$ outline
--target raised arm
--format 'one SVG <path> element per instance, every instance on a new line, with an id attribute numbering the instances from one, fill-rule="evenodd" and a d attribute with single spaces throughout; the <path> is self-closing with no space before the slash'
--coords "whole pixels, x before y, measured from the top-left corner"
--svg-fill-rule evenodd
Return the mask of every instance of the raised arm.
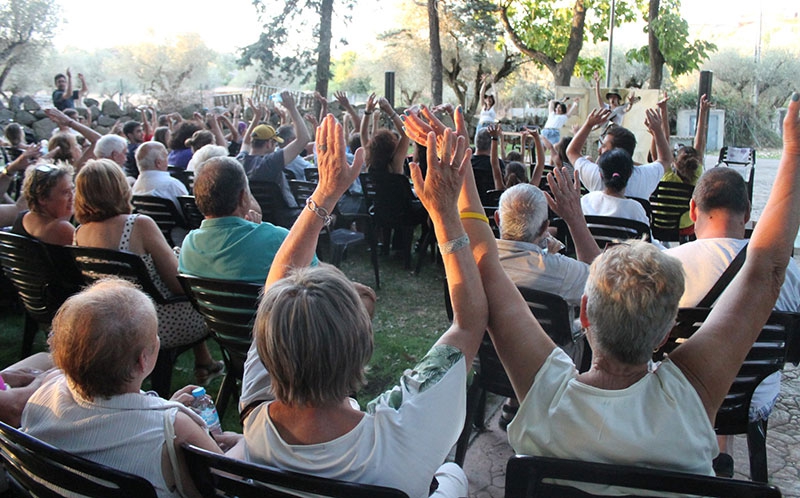
<path id="1" fill-rule="evenodd" d="M 145 138 L 153 136 L 153 128 L 147 114 L 148 108 L 145 106 L 140 106 L 139 109 L 142 124 L 143 132 Z"/>
<path id="2" fill-rule="evenodd" d="M 360 147 L 355 153 L 353 165 L 347 163 L 345 153 L 345 141 L 341 125 L 329 114 L 323 121 L 316 133 L 317 153 L 317 163 L 319 171 L 319 180 L 315 191 L 309 198 L 309 203 L 301 212 L 274 258 L 266 283 L 266 287 L 285 276 L 292 268 L 308 266 L 314 257 L 317 239 L 325 223 L 330 223 L 330 216 L 340 198 L 358 176 L 364 161 L 364 151 Z"/>
<path id="3" fill-rule="evenodd" d="M 535 165 L 531 175 L 530 184 L 538 187 L 539 186 L 544 169 L 545 163 L 545 152 L 543 143 L 538 131 L 539 130 L 531 130 L 530 132 L 535 150 L 535 162 L 531 161 Z"/>
<path id="4" fill-rule="evenodd" d="M 783 152 L 770 196 L 748 245 L 746 262 L 738 274 L 724 292 L 701 328 L 689 339 L 669 356 L 696 389 L 712 422 L 742 363 L 760 332 L 774 306 L 784 279 L 786 267 L 791 257 L 795 235 L 800 224 L 800 94 L 794 92 L 788 107 L 788 111 L 783 123 Z"/>
<path id="5" fill-rule="evenodd" d="M 664 133 L 662 125 L 662 115 L 658 108 L 646 110 L 645 126 L 651 134 L 656 145 L 657 160 L 661 163 L 665 174 L 670 171 L 673 158 L 673 154 L 667 137 Z"/>
<path id="6" fill-rule="evenodd" d="M 232 121 L 224 114 L 218 116 L 218 124 L 220 120 L 230 131 L 230 142 L 234 143 L 238 143 L 240 141 L 240 137 L 238 127 L 234 125 Z M 223 134 L 223 141 L 222 145 L 227 147 L 228 144 Z M 238 117 L 234 121 L 238 123 Z M 216 138 L 219 140 L 219 137 Z"/>
<path id="7" fill-rule="evenodd" d="M 378 101 L 381 111 L 390 118 L 395 128 L 400 134 L 400 138 L 394 152 L 392 160 L 392 171 L 396 173 L 402 173 L 405 160 L 408 154 L 409 143 L 409 139 L 403 131 L 404 125 L 403 121 L 391 105 L 387 99 L 382 97 Z"/>
<path id="8" fill-rule="evenodd" d="M 663 98 L 658 101 L 657 106 L 661 114 L 662 122 L 662 129 L 664 130 L 664 134 L 669 141 L 669 125 L 667 104 L 669 99 L 667 92 L 664 92 Z M 657 150 L 655 137 L 651 137 L 650 153 L 650 157 L 654 159 L 656 158 L 658 153 Z"/>
<path id="9" fill-rule="evenodd" d="M 73 129 L 83 136 L 93 145 L 102 137 L 102 135 L 88 126 L 85 125 L 76 120 L 74 120 L 55 108 L 45 109 L 45 113 L 48 118 L 59 126 L 66 127 Z"/>
<path id="10" fill-rule="evenodd" d="M 424 180 L 418 164 L 412 162 L 411 171 L 417 195 L 430 215 L 443 259 L 454 315 L 452 326 L 438 339 L 437 344 L 447 344 L 458 348 L 465 356 L 467 369 L 470 369 L 481 342 L 487 323 L 488 306 L 478 270 L 472 257 L 468 238 L 459 216 L 457 201 L 465 173 L 471 170 L 471 152 L 466 152 L 468 140 L 464 137 L 458 137 L 450 130 L 446 130 L 444 137 L 444 157 L 438 158 L 435 133 L 429 132 L 427 138 L 427 174 Z M 476 220 L 464 220 L 467 224 L 476 222 L 486 224 Z"/>
<path id="11" fill-rule="evenodd" d="M 577 111 L 580 99 L 579 97 L 576 97 L 568 109 L 566 113 L 566 115 L 568 118 L 574 115 Z"/>
<path id="12" fill-rule="evenodd" d="M 589 264 L 602 252 L 588 228 L 582 210 L 580 200 L 580 180 L 578 170 L 574 171 L 574 178 L 570 179 L 567 168 L 556 168 L 553 173 L 548 173 L 547 178 L 551 193 L 545 193 L 548 204 L 553 211 L 566 222 L 575 246 L 577 259 L 585 263 Z"/>
<path id="13" fill-rule="evenodd" d="M 291 117 L 296 135 L 296 139 L 283 148 L 284 164 L 285 165 L 293 161 L 306 146 L 310 142 L 311 138 L 306 125 L 299 111 L 291 93 L 287 91 L 283 91 L 281 95 L 283 102 Z"/>
<path id="14" fill-rule="evenodd" d="M 600 90 L 600 77 L 599 72 L 595 71 L 593 74 L 593 79 L 595 83 L 594 87 L 597 100 L 598 106 L 602 107 L 605 103 L 605 101 L 602 97 Z"/>
<path id="15" fill-rule="evenodd" d="M 458 203 L 463 225 L 470 239 L 470 245 L 481 276 L 489 308 L 489 330 L 499 355 L 505 367 L 518 398 L 522 399 L 528 392 L 536 374 L 555 346 L 532 315 L 526 303 L 500 264 L 495 238 L 488 224 L 478 217 L 484 213 L 477 190 L 471 168 L 465 168 L 464 179 Z M 442 138 L 445 128 L 437 118 L 423 108 L 423 114 L 430 122 L 426 123 L 410 115 L 406 122 L 407 133 L 417 142 L 431 130 L 436 132 L 437 148 L 444 148 Z M 467 139 L 467 133 L 461 106 L 456 109 L 455 118 L 457 134 Z"/>
<path id="16" fill-rule="evenodd" d="M 245 153 L 249 153 L 251 149 L 252 132 L 262 119 L 266 110 L 265 106 L 261 102 L 257 107 L 253 104 L 252 100 L 248 98 L 247 101 L 248 105 L 254 110 L 253 117 L 246 131 L 242 142 L 241 151 Z"/>
<path id="17" fill-rule="evenodd" d="M 88 92 L 88 87 L 86 83 L 84 75 L 82 73 L 78 73 L 78 78 L 81 84 L 81 88 L 79 91 L 79 98 L 83 98 Z"/>
<path id="18" fill-rule="evenodd" d="M 346 92 L 340 91 L 334 93 L 334 97 L 340 105 L 351 118 L 355 129 L 360 129 L 361 125 L 361 119 L 357 111 L 353 107 L 348 98 Z M 327 109 L 327 101 L 325 101 L 325 106 Z M 322 114 L 321 119 L 325 116 Z"/>
<path id="19" fill-rule="evenodd" d="M 700 107 L 696 127 L 696 131 L 694 143 L 694 147 L 700 155 L 703 159 L 705 153 L 708 129 L 708 121 L 711 104 L 708 100 L 705 94 L 700 97 Z"/>
<path id="20" fill-rule="evenodd" d="M 216 145 L 227 147 L 228 143 L 219 124 L 220 117 L 213 112 L 208 114 L 208 122 L 210 130 L 214 136 Z"/>
<path id="21" fill-rule="evenodd" d="M 359 130 L 361 139 L 362 146 L 366 147 L 371 138 L 370 130 L 371 118 L 377 103 L 375 94 L 373 92 L 367 99 L 364 112 L 364 118 L 360 120 Z"/>
<path id="22" fill-rule="evenodd" d="M 505 188 L 504 181 L 499 162 L 499 154 L 498 150 L 500 137 L 502 134 L 502 128 L 498 124 L 493 124 L 486 128 L 491 138 L 490 155 L 490 160 L 495 190 L 501 190 Z"/>
<path id="23" fill-rule="evenodd" d="M 575 165 L 580 158 L 582 149 L 589 135 L 594 127 L 607 121 L 611 113 L 608 109 L 595 108 L 588 115 L 585 122 L 574 136 L 567 149 L 567 155 L 571 164 Z"/>

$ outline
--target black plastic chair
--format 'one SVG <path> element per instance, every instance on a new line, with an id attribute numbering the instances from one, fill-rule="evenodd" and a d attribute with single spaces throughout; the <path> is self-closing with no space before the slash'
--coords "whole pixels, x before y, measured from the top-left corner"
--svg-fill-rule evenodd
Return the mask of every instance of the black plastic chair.
<path id="1" fill-rule="evenodd" d="M 754 172 L 756 165 L 756 150 L 752 148 L 746 148 L 723 146 L 720 150 L 718 161 L 715 167 L 721 166 L 734 168 L 741 173 L 747 185 L 749 199 L 752 205 L 753 188 L 754 182 Z"/>
<path id="2" fill-rule="evenodd" d="M 379 486 L 360 484 L 296 473 L 262 465 L 237 460 L 189 445 L 182 445 L 183 453 L 193 481 L 202 496 L 209 497 L 226 497 L 235 496 L 241 498 L 286 497 L 296 497 L 298 492 L 307 493 L 322 497 L 343 498 L 409 498 L 406 494 L 398 490 Z M 413 479 L 419 476 L 408 476 Z"/>
<path id="3" fill-rule="evenodd" d="M 36 334 L 40 327 L 49 331 L 52 319 L 58 309 L 68 297 L 79 291 L 84 281 L 71 258 L 67 257 L 63 247 L 46 244 L 31 238 L 0 231 L 0 261 L 5 275 L 12 283 L 25 309 L 25 322 L 21 353 L 21 359 L 31 355 Z"/>
<path id="4" fill-rule="evenodd" d="M 130 474 L 90 461 L 54 447 L 3 423 L 0 423 L 0 457 L 10 478 L 11 486 L 24 496 L 34 496 L 44 498 L 55 498 L 64 496 L 67 491 L 79 496 L 105 498 L 112 496 L 119 498 L 156 498 L 156 492 L 150 483 L 144 478 Z"/>
<path id="5" fill-rule="evenodd" d="M 476 185 L 482 205 L 490 206 L 498 204 L 492 204 L 487 194 L 489 192 L 495 190 L 495 185 L 493 175 L 491 170 L 480 168 L 473 168 L 473 172 L 475 179 Z"/>
<path id="6" fill-rule="evenodd" d="M 172 237 L 172 230 L 175 228 L 187 228 L 183 215 L 173 201 L 158 196 L 133 195 L 132 202 L 135 212 L 145 215 L 153 219 L 158 226 L 170 246 L 175 246 L 175 242 Z"/>
<path id="7" fill-rule="evenodd" d="M 413 194 L 408 178 L 403 175 L 387 173 L 369 173 L 361 175 L 361 183 L 365 197 L 371 205 L 375 227 L 383 231 L 384 251 L 388 251 L 391 241 L 391 232 L 395 233 L 394 237 L 403 254 L 405 269 L 411 269 L 411 253 L 415 228 L 427 222 L 427 213 Z"/>
<path id="8" fill-rule="evenodd" d="M 192 194 L 185 196 L 179 196 L 178 200 L 181 206 L 183 217 L 189 230 L 199 228 L 205 217 L 204 216 L 197 206 L 195 198 Z"/>
<path id="9" fill-rule="evenodd" d="M 589 229 L 598 245 L 601 249 L 609 245 L 614 245 L 626 240 L 633 239 L 642 239 L 644 235 L 650 241 L 650 228 L 647 224 L 637 221 L 624 218 L 588 215 L 585 218 Z"/>
<path id="10" fill-rule="evenodd" d="M 319 171 L 317 167 L 305 167 L 304 170 L 304 174 L 307 181 L 314 183 L 318 183 L 319 177 Z"/>
<path id="11" fill-rule="evenodd" d="M 376 288 L 380 287 L 379 265 L 377 251 L 377 241 L 370 222 L 366 227 L 366 233 L 354 231 L 344 227 L 336 228 L 332 226 L 323 227 L 318 240 L 318 248 L 320 239 L 329 246 L 328 256 L 323 259 L 338 267 L 341 263 L 345 252 L 350 246 L 366 242 L 371 248 L 371 260 L 375 276 Z M 304 206 L 317 187 L 317 184 L 309 181 L 289 180 L 289 186 L 298 205 Z M 364 219 L 369 222 L 368 215 L 361 215 L 347 215 L 348 220 Z M 336 206 L 331 214 L 336 218 L 337 222 L 344 217 Z"/>
<path id="12" fill-rule="evenodd" d="M 128 252 L 102 248 L 69 246 L 65 248 L 71 255 L 86 282 L 91 283 L 106 277 L 117 277 L 136 284 L 158 304 L 170 304 L 189 301 L 186 296 L 176 296 L 168 297 L 162 294 L 150 277 L 144 262 L 139 255 Z M 171 382 L 174 364 L 177 357 L 195 344 L 188 344 L 172 348 L 160 348 L 156 365 L 151 376 L 151 386 L 160 396 L 168 399 L 171 394 Z"/>
<path id="13" fill-rule="evenodd" d="M 485 206 L 495 207 L 499 206 L 499 200 L 505 189 L 493 189 L 487 191 L 484 195 L 487 204 L 482 204 Z"/>
<path id="14" fill-rule="evenodd" d="M 274 182 L 266 181 L 256 181 L 250 180 L 249 185 L 251 193 L 261 208 L 263 220 L 277 226 L 282 226 L 290 229 L 301 209 L 287 207 L 286 202 L 283 198 L 281 186 Z"/>
<path id="15" fill-rule="evenodd" d="M 484 337 L 478 352 L 474 375 L 467 394 L 467 412 L 464 427 L 457 443 L 454 461 L 459 465 L 463 466 L 473 426 L 481 430 L 485 429 L 485 408 L 487 392 L 511 398 L 517 397 L 490 338 L 487 332 Z M 569 311 L 569 306 L 564 299 L 556 295 L 528 288 L 518 287 L 529 308 L 547 334 L 561 347 L 573 342 Z M 453 314 L 447 284 L 445 280 L 445 304 L 448 317 L 452 320 Z"/>
<path id="16" fill-rule="evenodd" d="M 187 296 L 197 311 L 204 317 L 211 336 L 219 344 L 226 366 L 226 372 L 216 399 L 217 410 L 222 418 L 232 396 L 238 399 L 240 391 L 239 384 L 243 377 L 245 360 L 252 341 L 252 330 L 262 286 L 254 283 L 209 279 L 180 274 L 178 278 Z"/>
<path id="17" fill-rule="evenodd" d="M 767 421 L 749 422 L 749 408 L 754 391 L 766 377 L 783 368 L 789 352 L 793 361 L 798 361 L 797 352 L 800 347 L 800 313 L 772 312 L 755 343 L 745 359 L 722 405 L 717 413 L 714 426 L 718 435 L 746 434 L 747 438 L 751 480 L 761 482 L 768 482 L 766 441 Z M 664 353 L 668 353 L 675 349 L 681 341 L 691 336 L 707 318 L 712 308 L 681 308 L 666 345 L 654 354 L 654 360 L 662 359 Z"/>
<path id="18" fill-rule="evenodd" d="M 669 182 L 661 181 L 649 199 L 652 207 L 652 233 L 654 238 L 660 241 L 664 241 L 685 243 L 689 241 L 691 234 L 681 236 L 680 220 L 684 213 L 689 212 L 689 203 L 693 194 L 694 186 L 680 182 Z"/>
<path id="19" fill-rule="evenodd" d="M 168 166 L 168 172 L 172 177 L 177 179 L 183 183 L 187 190 L 189 194 L 193 194 L 194 178 L 194 172 L 172 166 Z"/>
<path id="20" fill-rule="evenodd" d="M 657 492 L 697 496 L 727 498 L 781 498 L 781 492 L 776 487 L 758 483 L 640 467 L 589 462 L 534 456 L 517 455 L 508 460 L 506 472 L 505 498 L 580 498 L 609 495 L 579 490 L 569 484 L 582 483 L 589 487 L 594 484 L 601 489 L 607 486 L 615 486 L 629 488 L 628 496 L 640 496 L 636 491 L 647 491 L 652 496 Z"/>

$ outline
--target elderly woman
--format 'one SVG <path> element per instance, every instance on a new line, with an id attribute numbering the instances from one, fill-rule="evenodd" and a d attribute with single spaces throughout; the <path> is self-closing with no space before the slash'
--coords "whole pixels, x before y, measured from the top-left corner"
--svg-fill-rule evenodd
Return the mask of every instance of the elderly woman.
<path id="1" fill-rule="evenodd" d="M 508 428 L 509 440 L 517 453 L 637 465 L 713 476 L 712 461 L 718 450 L 712 423 L 739 368 L 775 304 L 800 220 L 800 95 L 794 93 L 784 124 L 784 151 L 770 199 L 749 244 L 747 261 L 739 274 L 728 287 L 701 328 L 658 365 L 649 364 L 652 352 L 668 338 L 684 288 L 680 262 L 641 242 L 611 247 L 593 262 L 581 306 L 581 319 L 594 354 L 591 370 L 579 375 L 569 358 L 555 346 L 529 312 L 528 307 L 499 264 L 494 238 L 488 225 L 465 224 L 489 302 L 489 332 L 521 404 L 518 415 Z M 578 184 L 568 185 L 563 176 L 554 184 L 559 208 L 577 212 Z M 469 170 L 459 206 L 462 217 L 482 210 Z M 433 122 L 434 130 L 442 124 Z"/>
<path id="2" fill-rule="evenodd" d="M 435 496 L 466 496 L 466 477 L 454 463 L 441 465 L 461 431 L 465 410 L 465 384 L 467 371 L 478 348 L 486 323 L 486 300 L 455 205 L 461 178 L 470 165 L 465 140 L 459 140 L 456 154 L 446 154 L 441 161 L 436 157 L 435 146 L 428 149 L 428 173 L 425 182 L 416 164 L 412 169 L 418 195 L 427 207 L 438 212 L 433 220 L 443 257 L 454 308 L 454 322 L 415 369 L 405 374 L 399 385 L 369 404 L 365 414 L 347 396 L 361 386 L 372 351 L 372 326 L 356 289 L 335 267 L 299 268 L 311 262 L 317 237 L 335 203 L 358 175 L 364 152 L 358 149 L 353 166 L 345 162 L 343 128 L 328 114 L 317 133 L 320 183 L 275 257 L 254 327 L 254 340 L 245 369 L 243 402 L 252 401 L 242 414 L 249 459 L 289 470 L 325 477 L 398 488 L 413 498 L 428 497 L 432 476 L 440 483 Z M 264 365 L 269 374 L 275 399 L 269 402 Z M 450 145 L 454 145 L 454 135 L 448 135 Z"/>
<path id="3" fill-rule="evenodd" d="M 93 461 L 146 478 L 154 487 L 160 497 L 197 496 L 182 462 L 176 458 L 181 443 L 188 443 L 222 454 L 221 447 L 210 437 L 202 419 L 180 403 L 190 403 L 192 385 L 177 392 L 170 402 L 141 390 L 142 382 L 154 369 L 159 349 L 157 315 L 152 301 L 132 284 L 118 279 L 102 280 L 67 300 L 54 318 L 50 345 L 54 362 L 63 373 L 49 376 L 29 400 L 22 414 L 22 428 L 30 434 L 55 446 Z M 231 432 L 215 435 L 216 440 L 225 447 L 235 446 L 243 438 Z"/>
<path id="4" fill-rule="evenodd" d="M 11 231 L 16 234 L 38 239 L 46 243 L 60 245 L 71 245 L 75 227 L 69 222 L 73 212 L 73 198 L 74 188 L 72 179 L 73 173 L 72 167 L 66 164 L 56 164 L 40 163 L 27 169 L 23 187 L 23 193 L 28 205 L 29 211 L 19 212 Z"/>
<path id="5" fill-rule="evenodd" d="M 166 296 L 184 294 L 177 277 L 178 259 L 154 221 L 145 215 L 131 214 L 131 190 L 121 169 L 113 161 L 102 159 L 88 162 L 76 177 L 75 216 L 80 225 L 74 232 L 73 245 L 95 247 L 133 252 L 141 257 L 156 287 Z M 188 302 L 170 304 L 157 305 L 159 335 L 162 347 L 168 348 L 195 343 L 208 335 L 202 316 L 194 310 Z M 224 364 L 213 360 L 204 342 L 200 342 L 194 347 L 195 359 L 195 375 L 198 383 L 205 384 L 211 377 L 220 373 Z"/>

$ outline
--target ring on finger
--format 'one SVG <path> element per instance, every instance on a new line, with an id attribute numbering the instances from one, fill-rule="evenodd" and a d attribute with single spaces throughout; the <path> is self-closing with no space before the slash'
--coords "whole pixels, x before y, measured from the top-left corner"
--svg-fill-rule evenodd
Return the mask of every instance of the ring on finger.
<path id="1" fill-rule="evenodd" d="M 319 146 L 319 150 L 322 152 L 326 152 L 327 150 L 327 145 L 323 144 Z"/>

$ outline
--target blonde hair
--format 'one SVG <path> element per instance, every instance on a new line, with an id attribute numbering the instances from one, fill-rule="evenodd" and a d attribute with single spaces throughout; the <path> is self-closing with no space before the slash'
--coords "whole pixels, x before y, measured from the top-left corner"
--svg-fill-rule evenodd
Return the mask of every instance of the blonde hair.
<path id="1" fill-rule="evenodd" d="M 271 376 L 273 393 L 277 399 L 289 405 L 302 406 L 329 406 L 340 402 L 364 384 L 364 369 L 373 352 L 372 326 L 366 309 L 352 284 L 341 271 L 329 265 L 298 269 L 269 288 L 260 303 L 253 331 L 259 355 Z"/>
<path id="2" fill-rule="evenodd" d="M 38 212 L 40 207 L 40 201 L 47 199 L 50 195 L 53 189 L 60 181 L 62 177 L 67 176 L 72 177 L 74 171 L 71 165 L 63 162 L 59 162 L 55 164 L 50 164 L 45 162 L 41 162 L 36 165 L 31 167 L 26 170 L 22 190 L 29 208 L 32 212 Z"/>
<path id="3" fill-rule="evenodd" d="M 684 273 L 680 261 L 663 253 L 650 243 L 641 240 L 610 247 L 592 263 L 585 290 L 587 301 L 586 311 L 594 341 L 592 345 L 621 362 L 633 365 L 645 364 L 652 356 L 653 349 L 657 347 L 671 328 L 677 314 L 679 300 L 684 290 Z"/>
<path id="4" fill-rule="evenodd" d="M 136 365 L 141 354 L 149 344 L 148 337 L 157 331 L 157 319 L 155 307 L 149 297 L 129 282 L 115 278 L 101 280 L 68 299 L 57 312 L 52 323 L 52 333 L 49 343 L 55 365 L 63 371 L 75 389 L 85 398 L 90 400 L 98 396 L 107 398 L 122 393 L 125 385 L 134 378 Z"/>
<path id="5" fill-rule="evenodd" d="M 131 201 L 132 193 L 124 174 L 116 163 L 108 159 L 89 160 L 79 172 L 75 179 L 75 188 L 76 186 L 74 209 L 75 217 L 79 223 L 86 223 L 96 221 L 103 221 L 119 214 L 128 214 L 132 212 Z"/>

